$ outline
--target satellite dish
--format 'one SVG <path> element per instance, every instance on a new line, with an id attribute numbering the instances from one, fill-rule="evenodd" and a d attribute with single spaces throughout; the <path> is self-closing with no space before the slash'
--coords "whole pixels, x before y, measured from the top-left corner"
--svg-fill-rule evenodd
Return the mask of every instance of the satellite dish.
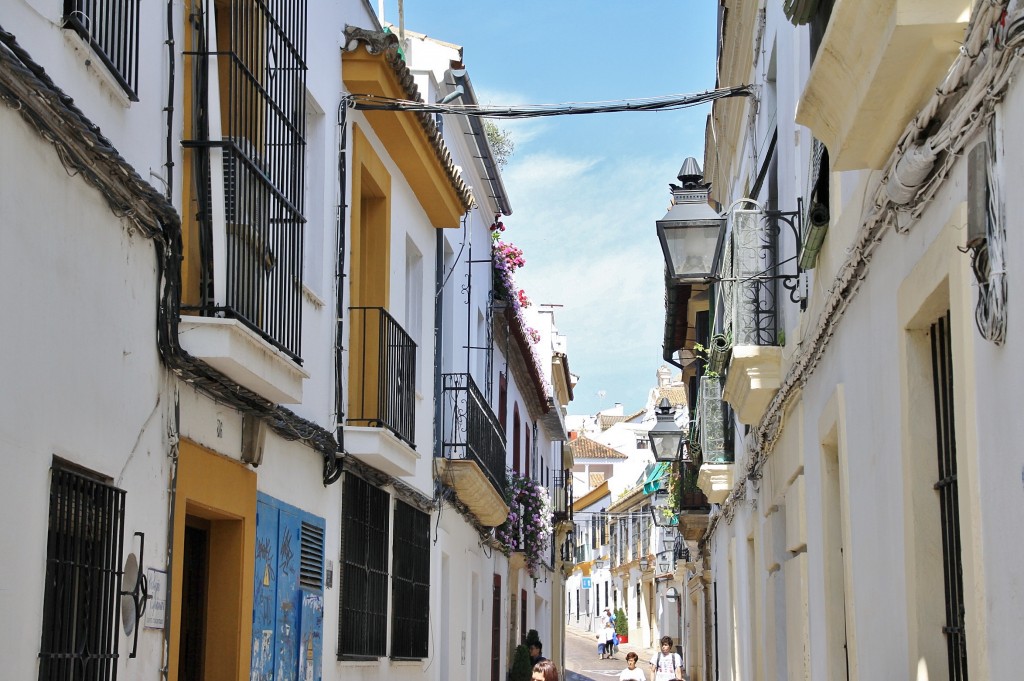
<path id="1" fill-rule="evenodd" d="M 121 605 L 121 619 L 125 635 L 131 635 L 137 623 L 138 617 L 136 602 L 140 572 L 137 559 L 134 553 L 130 553 L 126 561 L 122 577 Z"/>
<path id="2" fill-rule="evenodd" d="M 148 593 L 148 580 L 140 568 L 140 559 L 134 553 L 130 553 L 123 568 L 120 596 L 122 626 L 126 635 L 134 634 L 132 650 L 128 658 L 136 658 L 139 626 L 140 621 L 146 609 L 147 602 L 150 597 Z M 139 557 L 144 555 L 145 534 L 137 531 L 134 535 L 140 539 Z"/>

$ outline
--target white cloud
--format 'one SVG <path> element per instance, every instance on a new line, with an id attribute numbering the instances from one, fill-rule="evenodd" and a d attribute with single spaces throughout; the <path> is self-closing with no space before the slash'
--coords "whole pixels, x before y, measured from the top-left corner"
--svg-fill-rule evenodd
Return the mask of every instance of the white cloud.
<path id="1" fill-rule="evenodd" d="M 663 260 L 653 224 L 666 212 L 669 198 L 667 183 L 672 180 L 679 162 L 674 158 L 636 157 L 629 159 L 561 155 L 548 152 L 516 157 L 503 175 L 513 201 L 514 214 L 505 220 L 508 230 L 504 237 L 524 249 L 527 266 L 517 274 L 517 281 L 535 302 L 557 304 L 556 325 L 568 337 L 570 367 L 581 376 L 581 404 L 592 403 L 597 391 L 604 388 L 613 399 L 639 409 L 660 365 L 664 310 Z"/>

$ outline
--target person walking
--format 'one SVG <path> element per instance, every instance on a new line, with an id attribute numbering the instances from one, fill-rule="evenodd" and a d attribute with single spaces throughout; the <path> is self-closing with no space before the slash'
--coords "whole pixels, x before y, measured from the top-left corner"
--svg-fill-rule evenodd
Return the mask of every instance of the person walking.
<path id="1" fill-rule="evenodd" d="M 557 666 L 549 660 L 545 659 L 535 664 L 532 670 L 531 681 L 560 681 L 560 676 Z"/>
<path id="2" fill-rule="evenodd" d="M 615 632 L 612 624 L 608 621 L 606 621 L 601 635 L 605 645 L 605 650 L 608 659 L 614 659 Z"/>
<path id="3" fill-rule="evenodd" d="M 529 642 L 528 647 L 531 665 L 535 665 L 540 662 L 546 660 L 542 653 L 542 643 L 538 640 L 533 640 Z"/>
<path id="4" fill-rule="evenodd" d="M 660 650 L 651 661 L 654 674 L 654 681 L 680 681 L 684 680 L 682 661 L 680 655 L 674 651 L 673 640 L 670 636 L 665 636 L 660 639 Z"/>
<path id="5" fill-rule="evenodd" d="M 626 656 L 627 668 L 621 671 L 619 675 L 619 681 L 647 681 L 646 676 L 642 670 L 637 668 L 638 656 L 636 653 L 631 651 Z"/>

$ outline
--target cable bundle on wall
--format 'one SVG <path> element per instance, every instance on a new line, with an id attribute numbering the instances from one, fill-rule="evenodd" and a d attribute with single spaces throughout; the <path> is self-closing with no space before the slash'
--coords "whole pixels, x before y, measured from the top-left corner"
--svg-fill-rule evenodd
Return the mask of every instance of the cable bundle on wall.
<path id="1" fill-rule="evenodd" d="M 978 248 L 974 249 L 972 260 L 972 268 L 979 285 L 979 292 L 975 312 L 975 319 L 980 335 L 996 345 L 1002 345 L 1005 341 L 1007 321 L 1007 286 L 1004 259 L 1004 247 L 1005 236 L 1002 193 L 996 166 L 1000 148 L 996 132 L 997 126 L 995 118 L 989 126 L 986 149 L 985 178 L 986 198 L 984 214 L 985 236 Z"/>

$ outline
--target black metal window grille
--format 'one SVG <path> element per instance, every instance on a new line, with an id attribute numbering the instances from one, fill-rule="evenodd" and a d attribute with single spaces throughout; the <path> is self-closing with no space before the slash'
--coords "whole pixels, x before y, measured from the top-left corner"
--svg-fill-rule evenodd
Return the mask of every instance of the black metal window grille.
<path id="1" fill-rule="evenodd" d="M 684 510 L 701 510 L 710 508 L 710 505 L 703 491 L 698 487 L 697 482 L 699 475 L 699 466 L 695 463 L 683 462 L 680 467 L 680 500 L 679 509 Z"/>
<path id="2" fill-rule="evenodd" d="M 946 625 L 942 628 L 946 638 L 950 681 L 966 681 L 968 677 L 963 576 L 962 569 L 954 416 L 954 402 L 950 322 L 948 313 L 930 327 L 931 339 L 938 459 L 938 481 L 933 485 L 938 494 L 940 510 L 945 586 Z"/>
<path id="3" fill-rule="evenodd" d="M 118 625 L 120 617 L 120 585 L 123 545 L 125 491 L 55 464 L 51 471 L 48 537 L 39 675 L 40 681 L 113 681 L 117 677 Z"/>
<path id="4" fill-rule="evenodd" d="M 640 557 L 640 517 L 635 515 L 631 519 L 631 528 L 630 526 L 633 542 L 632 541 L 633 548 L 633 560 L 638 560 Z"/>
<path id="5" fill-rule="evenodd" d="M 191 153 L 202 265 L 199 308 L 183 307 L 203 315 L 234 317 L 296 361 L 301 361 L 301 283 L 303 260 L 303 212 L 305 155 L 306 0 L 232 0 L 222 3 L 198 3 L 189 23 L 191 29 L 184 57 L 192 78 L 191 130 L 182 143 Z M 213 193 L 215 149 L 219 149 L 223 173 L 225 267 L 222 291 L 215 288 L 214 249 L 215 239 Z M 211 135 L 212 114 L 219 110 L 221 139 Z M 219 92 L 210 92 L 211 74 L 218 72 Z M 218 51 L 212 51 L 210 32 L 216 30 Z"/>
<path id="6" fill-rule="evenodd" d="M 63 26 L 79 35 L 92 48 L 131 101 L 138 101 L 138 77 L 140 0 L 64 0 Z"/>
<path id="7" fill-rule="evenodd" d="M 613 521 L 610 526 L 609 531 L 609 553 L 611 566 L 615 566 L 620 564 L 618 532 L 618 522 Z"/>
<path id="8" fill-rule="evenodd" d="M 571 519 L 572 515 L 573 495 L 571 469 L 560 469 L 555 472 L 554 481 L 554 520 L 557 522 Z"/>
<path id="9" fill-rule="evenodd" d="M 401 501 L 396 501 L 394 523 L 392 618 L 392 630 L 391 657 L 398 659 L 422 659 L 428 656 L 429 624 L 430 547 L 430 516 Z"/>
<path id="10" fill-rule="evenodd" d="M 501 681 L 501 667 L 500 663 L 501 657 L 502 625 L 502 576 L 494 573 L 492 585 L 492 607 L 491 630 L 491 647 L 490 656 L 491 666 L 490 681 Z"/>
<path id="11" fill-rule="evenodd" d="M 341 547 L 342 563 L 340 593 L 338 658 L 377 658 L 387 655 L 389 514 L 390 498 L 388 494 L 354 475 L 347 473 L 344 485 L 342 504 L 342 530 Z"/>
<path id="12" fill-rule="evenodd" d="M 378 307 L 351 307 L 351 331 L 354 345 L 362 348 L 361 356 L 353 358 L 363 379 L 350 396 L 348 420 L 352 423 L 386 428 L 414 448 L 415 444 L 415 400 L 416 344 L 409 335 L 385 309 Z"/>
<path id="13" fill-rule="evenodd" d="M 476 462 L 497 491 L 504 497 L 507 482 L 506 473 L 506 445 L 505 436 L 496 416 L 469 374 L 443 374 L 443 395 L 444 415 L 443 452 L 449 458 L 467 458 Z"/>

